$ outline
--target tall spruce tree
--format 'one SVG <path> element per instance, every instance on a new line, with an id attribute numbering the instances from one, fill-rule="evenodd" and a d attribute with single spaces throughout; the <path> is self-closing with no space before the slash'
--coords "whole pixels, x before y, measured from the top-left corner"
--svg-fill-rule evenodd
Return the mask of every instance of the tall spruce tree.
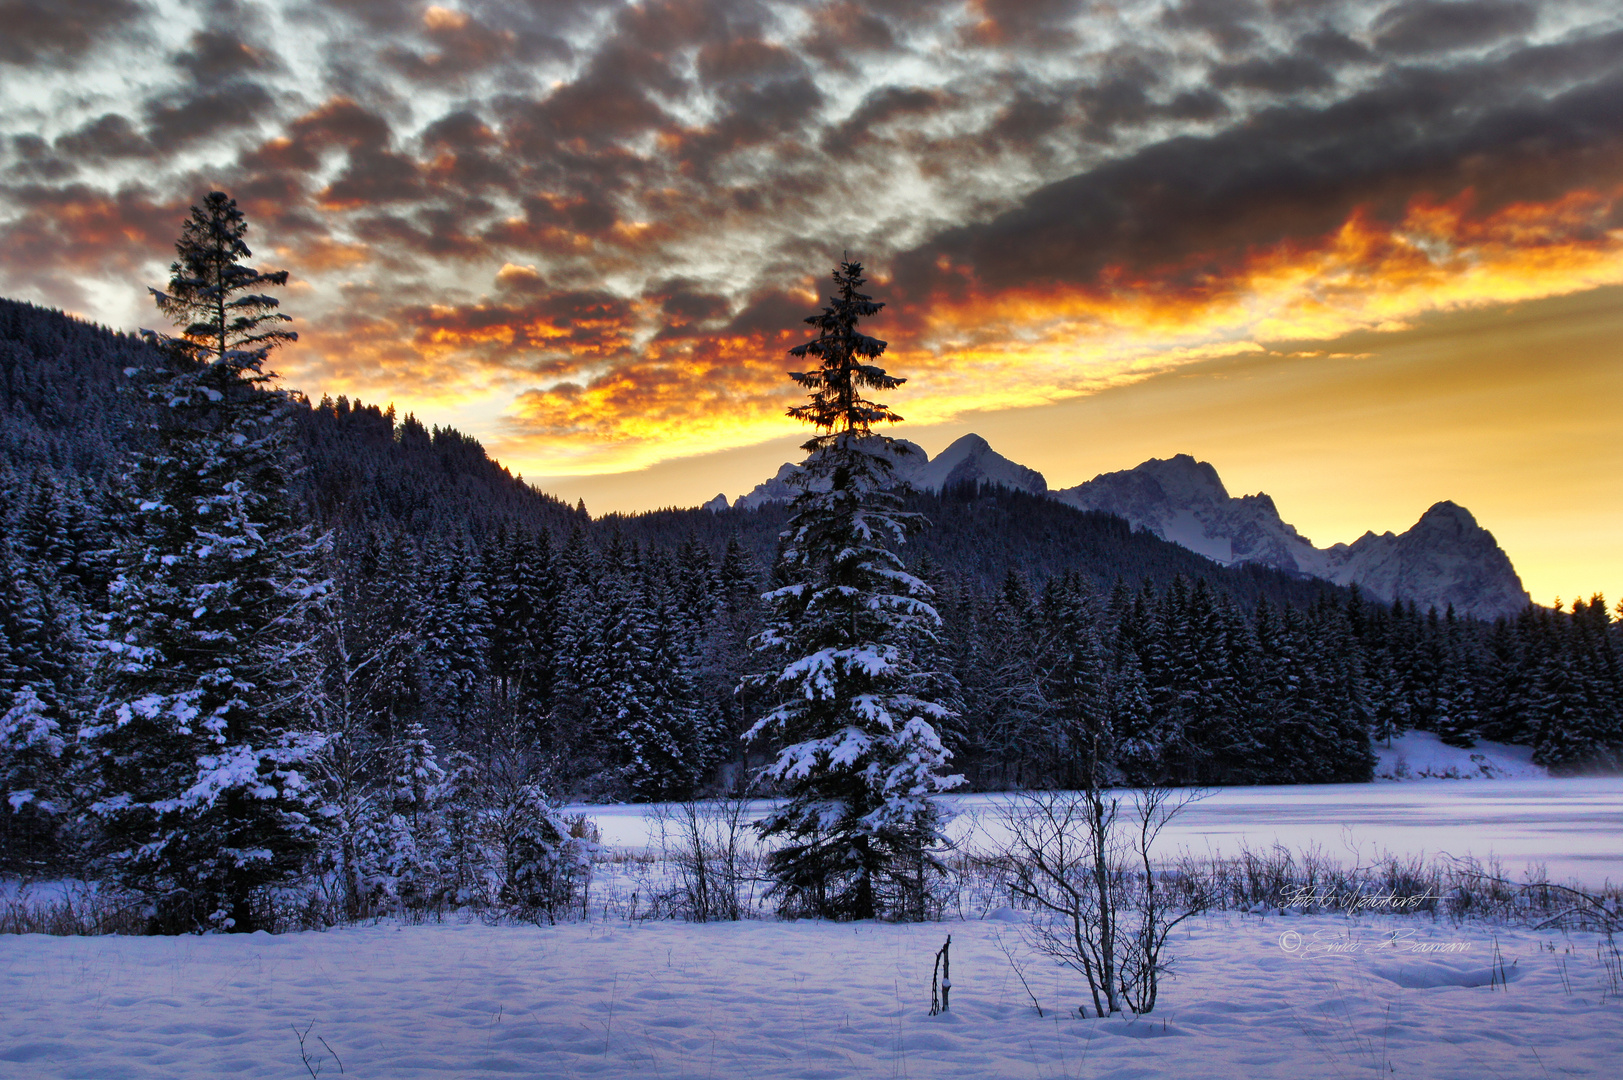
<path id="1" fill-rule="evenodd" d="M 903 512 L 892 471 L 897 441 L 871 431 L 873 423 L 900 419 L 887 406 L 863 398 L 864 389 L 889 390 L 903 383 L 874 364 L 886 344 L 857 330 L 857 323 L 883 307 L 861 293 L 862 265 L 846 261 L 833 273 L 837 292 L 822 312 L 806 319 L 818 336 L 789 353 L 821 362 L 813 371 L 789 373 L 811 396 L 788 414 L 815 426 L 788 526 L 780 538 L 780 585 L 767 595 L 772 611 L 758 643 L 776 666 L 757 680 L 776 689 L 778 703 L 747 732 L 747 739 L 771 739 L 781 748 L 763 774 L 781 786 L 788 800 L 762 822 L 762 835 L 782 842 L 769 857 L 774 889 L 788 907 L 832 918 L 922 917 L 941 817 L 930 796 L 961 782 L 944 772 L 948 757 L 935 728 L 949 713 L 921 695 L 914 648 L 940 626 L 927 584 L 906 570 L 893 548 L 923 525 L 919 515 Z"/>
<path id="2" fill-rule="evenodd" d="M 52 476 L 37 468 L 14 521 L 0 502 L 0 869 L 38 872 L 59 865 L 71 848 L 71 774 L 74 768 L 70 717 L 77 711 L 82 685 L 83 610 L 71 572 L 74 557 L 62 497 Z"/>
<path id="3" fill-rule="evenodd" d="M 325 590 L 312 573 L 320 546 L 300 522 L 288 490 L 291 477 L 287 395 L 270 387 L 264 365 L 270 349 L 292 338 L 274 299 L 255 290 L 285 283 L 286 272 L 264 273 L 245 265 L 247 222 L 228 195 L 210 194 L 183 226 L 168 292 L 154 291 L 159 307 L 183 328 L 178 337 L 155 337 L 163 363 L 135 374 L 162 411 L 152 449 L 138 456 L 130 482 L 129 526 L 100 644 L 99 701 L 82 734 L 98 786 L 92 809 L 101 821 L 109 869 L 119 883 L 147 896 L 155 930 L 255 929 L 257 895 L 301 870 L 317 839 L 317 799 L 305 773 L 320 745 L 313 712 L 313 609 Z"/>

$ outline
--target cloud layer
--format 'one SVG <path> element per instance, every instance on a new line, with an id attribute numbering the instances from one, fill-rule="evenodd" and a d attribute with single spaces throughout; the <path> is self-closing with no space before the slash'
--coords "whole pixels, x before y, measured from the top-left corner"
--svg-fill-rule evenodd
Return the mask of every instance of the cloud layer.
<path id="1" fill-rule="evenodd" d="M 119 323 L 153 319 L 135 305 L 160 278 L 185 208 L 213 186 L 228 189 L 248 211 L 259 261 L 292 270 L 301 341 L 280 363 L 295 386 L 433 406 L 468 418 L 528 472 L 601 472 L 783 434 L 794 389 L 782 373 L 829 268 L 846 251 L 871 266 L 895 369 L 913 379 L 894 403 L 913 420 L 945 420 L 964 410 L 1045 402 L 1260 343 L 1403 325 L 1430 311 L 1548 296 L 1623 281 L 1623 22 L 1611 3 L 1502 0 L 1151 0 L 1142 3 L 681 0 L 239 2 L 235 0 L 0 0 L 0 288 Z"/>

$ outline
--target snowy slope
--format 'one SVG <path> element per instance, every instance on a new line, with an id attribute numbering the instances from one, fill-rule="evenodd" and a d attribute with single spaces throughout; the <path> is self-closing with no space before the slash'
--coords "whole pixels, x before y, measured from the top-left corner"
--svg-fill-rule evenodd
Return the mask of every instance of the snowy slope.
<path id="1" fill-rule="evenodd" d="M 1550 775 L 1544 768 L 1533 763 L 1531 747 L 1480 741 L 1472 748 L 1459 748 L 1444 743 L 1432 732 L 1412 731 L 1392 740 L 1390 746 L 1378 741 L 1375 745 L 1378 758 L 1375 774 L 1376 780 L 1465 779 L 1547 779 Z"/>
<path id="2" fill-rule="evenodd" d="M 284 1080 L 311 1075 L 400 1080 L 620 1077 L 804 1080 L 895 1077 L 964 1080 L 1065 1077 L 1281 1080 L 1382 1075 L 1447 1080 L 1505 1077 L 1610 1078 L 1623 1058 L 1623 1030 L 1593 938 L 1365 917 L 1212 915 L 1185 923 L 1168 943 L 1178 968 L 1145 1018 L 1080 1019 L 1081 978 L 1025 948 L 1006 908 L 994 918 L 927 924 L 775 922 L 693 924 L 604 920 L 555 926 L 378 925 L 316 933 L 165 938 L 7 937 L 0 957 L 0 1079 L 35 1080 L 75 1077 L 139 1080 Z M 952 935 L 951 1008 L 929 1016 L 932 956 Z M 1046 1015 L 1039 1018 L 1000 943 L 1009 948 Z M 1495 948 L 1510 981 L 1493 986 Z M 302 1031 L 310 1069 L 299 1060 Z"/>

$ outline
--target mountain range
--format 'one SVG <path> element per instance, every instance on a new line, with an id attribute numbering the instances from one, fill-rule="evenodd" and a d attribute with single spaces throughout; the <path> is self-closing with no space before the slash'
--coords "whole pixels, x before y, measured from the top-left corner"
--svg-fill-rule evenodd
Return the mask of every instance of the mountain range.
<path id="1" fill-rule="evenodd" d="M 1266 494 L 1231 498 L 1212 467 L 1183 454 L 1052 492 L 1041 473 L 1005 458 L 978 436 L 968 434 L 932 458 L 914 444 L 897 441 L 896 471 L 921 492 L 919 510 L 936 523 L 918 546 L 943 568 L 987 588 L 1016 571 L 1034 582 L 1077 569 L 1101 583 L 1206 576 L 1226 594 L 1306 603 L 1319 587 L 1358 584 L 1367 594 L 1486 617 L 1517 612 L 1528 602 L 1510 561 L 1466 510 L 1439 502 L 1402 536 L 1368 534 L 1353 543 L 1319 550 L 1282 519 Z M 790 464 L 732 505 L 721 495 L 701 509 L 592 518 L 514 477 L 467 435 L 342 398 L 293 410 L 306 470 L 298 486 L 319 521 L 405 532 L 417 538 L 481 536 L 507 529 L 547 530 L 562 539 L 581 528 L 596 544 L 618 536 L 673 550 L 696 535 L 718 553 L 736 535 L 762 566 L 770 562 L 798 466 Z M 145 342 L 30 305 L 0 299 L 0 526 L 18 506 L 8 496 L 41 469 L 91 516 L 153 424 L 148 402 L 121 389 L 124 369 L 153 361 Z"/>
<path id="2" fill-rule="evenodd" d="M 1074 487 L 1051 490 L 1043 474 L 1000 455 L 981 436 L 969 433 L 932 458 L 914 443 L 897 439 L 897 476 L 919 490 L 937 492 L 966 485 L 1000 487 L 1048 497 L 1081 510 L 1106 512 L 1224 566 L 1259 565 L 1357 587 L 1385 603 L 1399 600 L 1487 619 L 1519 613 L 1531 600 L 1507 555 L 1466 508 L 1445 500 L 1428 508 L 1413 527 L 1400 534 L 1367 532 L 1352 543 L 1318 548 L 1282 518 L 1272 498 L 1263 493 L 1231 497 L 1213 466 L 1185 454 L 1147 461 L 1131 469 L 1102 474 Z M 790 483 L 801 467 L 786 462 L 774 476 L 731 504 L 740 510 L 791 500 L 796 490 Z M 730 505 L 720 494 L 705 507 L 718 511 Z"/>

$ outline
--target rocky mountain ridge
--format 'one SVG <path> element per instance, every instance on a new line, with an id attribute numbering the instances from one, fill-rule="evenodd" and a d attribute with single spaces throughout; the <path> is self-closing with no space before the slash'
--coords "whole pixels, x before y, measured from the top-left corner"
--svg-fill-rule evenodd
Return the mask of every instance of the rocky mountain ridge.
<path id="1" fill-rule="evenodd" d="M 969 483 L 1004 487 L 1047 496 L 1080 509 L 1108 512 L 1224 566 L 1259 564 L 1347 585 L 1355 584 L 1372 597 L 1389 603 L 1397 599 L 1483 618 L 1513 615 L 1531 602 L 1511 562 L 1492 535 L 1464 508 L 1446 500 L 1436 503 L 1402 534 L 1368 532 L 1352 543 L 1319 548 L 1282 518 L 1272 498 L 1263 493 L 1231 497 L 1213 466 L 1185 454 L 1147 461 L 1134 468 L 1100 475 L 1074 487 L 1051 491 L 1043 474 L 1001 456 L 979 435 L 969 434 L 956 441 L 932 459 L 913 443 L 897 440 L 908 449 L 897 456 L 897 475 L 917 489 L 936 492 Z M 801 467 L 788 462 L 772 477 L 732 504 L 743 510 L 794 498 L 792 482 Z M 705 507 L 725 510 L 728 501 L 720 494 Z"/>

